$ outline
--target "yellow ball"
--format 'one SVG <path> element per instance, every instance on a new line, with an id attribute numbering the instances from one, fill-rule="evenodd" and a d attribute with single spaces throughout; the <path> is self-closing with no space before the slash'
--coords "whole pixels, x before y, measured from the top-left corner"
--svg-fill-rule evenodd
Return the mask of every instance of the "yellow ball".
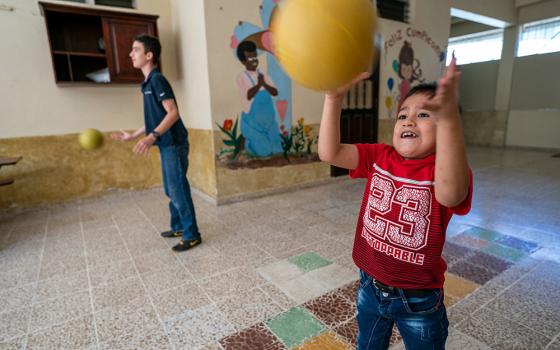
<path id="1" fill-rule="evenodd" d="M 96 149 L 101 147 L 103 143 L 103 136 L 101 132 L 95 129 L 85 129 L 79 136 L 79 142 L 82 147 L 87 150 L 91 150 Z"/>
<path id="2" fill-rule="evenodd" d="M 291 78 L 307 88 L 320 91 L 328 91 L 342 86 L 352 81 L 358 74 L 371 68 L 374 60 L 374 36 L 377 19 L 376 12 L 371 0 L 286 0 L 275 15 L 271 28 L 275 54 L 282 66 Z"/>

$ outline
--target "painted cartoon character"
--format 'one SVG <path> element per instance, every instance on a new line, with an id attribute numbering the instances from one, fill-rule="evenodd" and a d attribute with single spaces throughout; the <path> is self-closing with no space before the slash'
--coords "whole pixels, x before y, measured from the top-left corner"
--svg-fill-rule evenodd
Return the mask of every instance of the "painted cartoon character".
<path id="1" fill-rule="evenodd" d="M 415 81 L 422 82 L 425 80 L 422 76 L 422 71 L 420 68 L 420 64 L 419 60 L 414 58 L 414 52 L 410 42 L 404 41 L 403 47 L 401 49 L 399 53 L 398 74 L 401 79 L 400 88 L 400 92 L 398 110 L 400 110 L 401 101 L 407 94 L 410 91 L 412 83 Z"/>
<path id="2" fill-rule="evenodd" d="M 276 112 L 274 104 L 273 97 L 278 95 L 278 91 L 273 82 L 262 72 L 258 68 L 257 46 L 254 42 L 248 41 L 242 41 L 237 48 L 237 56 L 241 63 L 245 66 L 245 70 L 239 74 L 236 81 L 244 103 L 244 110 L 241 116 L 241 126 L 240 130 L 245 139 L 245 147 L 248 152 L 255 156 L 269 156 L 283 152 L 278 124 L 276 120 Z"/>

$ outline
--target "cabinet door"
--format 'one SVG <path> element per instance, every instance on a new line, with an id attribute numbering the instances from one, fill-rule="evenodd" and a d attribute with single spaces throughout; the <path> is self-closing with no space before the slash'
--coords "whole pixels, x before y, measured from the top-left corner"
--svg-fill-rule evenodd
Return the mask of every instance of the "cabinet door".
<path id="1" fill-rule="evenodd" d="M 143 81 L 143 76 L 140 70 L 134 68 L 129 56 L 135 36 L 144 33 L 157 36 L 157 29 L 155 21 L 144 20 L 140 19 L 130 19 L 103 17 L 103 28 L 107 54 L 108 65 L 111 78 L 111 82 L 126 83 L 139 83 Z"/>

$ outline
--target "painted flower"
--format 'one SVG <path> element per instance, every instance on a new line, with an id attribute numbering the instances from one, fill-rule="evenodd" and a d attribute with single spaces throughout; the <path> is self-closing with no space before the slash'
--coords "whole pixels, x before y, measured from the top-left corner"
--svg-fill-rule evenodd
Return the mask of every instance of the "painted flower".
<path id="1" fill-rule="evenodd" d="M 305 135 L 309 135 L 312 129 L 309 125 L 305 125 L 303 130 Z"/>
<path id="2" fill-rule="evenodd" d="M 282 123 L 280 126 L 280 130 L 284 131 L 285 127 Z"/>
<path id="3" fill-rule="evenodd" d="M 283 136 L 287 137 L 288 135 L 288 131 L 284 131 L 283 134 Z"/>
<path id="4" fill-rule="evenodd" d="M 226 119 L 223 124 L 223 128 L 225 131 L 229 131 L 231 130 L 233 125 L 233 121 L 230 119 Z"/>
<path id="5" fill-rule="evenodd" d="M 303 117 L 298 120 L 298 124 L 303 125 L 304 121 L 304 118 Z"/>

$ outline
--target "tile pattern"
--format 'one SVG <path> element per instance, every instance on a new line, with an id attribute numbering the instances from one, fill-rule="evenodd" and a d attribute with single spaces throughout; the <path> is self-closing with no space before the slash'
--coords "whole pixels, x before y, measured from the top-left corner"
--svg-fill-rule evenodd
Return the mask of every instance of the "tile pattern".
<path id="1" fill-rule="evenodd" d="M 265 323 L 287 348 L 292 348 L 295 346 L 302 344 L 307 340 L 325 331 L 325 327 L 316 318 L 303 308 L 299 307 L 296 307 L 284 313 L 279 315 L 272 319 L 265 322 Z"/>
<path id="2" fill-rule="evenodd" d="M 262 323 L 260 323 L 241 331 L 221 339 L 219 342 L 224 350 L 235 350 L 239 349 L 254 350 L 281 350 L 286 349 L 279 339 Z"/>
<path id="3" fill-rule="evenodd" d="M 316 253 L 312 252 L 308 252 L 297 256 L 291 257 L 287 260 L 295 265 L 304 272 L 308 272 L 327 265 L 332 263 L 328 260 L 323 258 Z"/>
<path id="4" fill-rule="evenodd" d="M 197 348 L 209 350 L 238 349 L 283 349 L 287 347 L 266 323 L 297 307 L 315 320 L 318 331 L 312 328 L 295 347 L 312 348 L 314 344 L 336 348 L 355 347 L 357 324 L 353 315 L 357 286 L 357 272 L 350 255 L 354 234 L 354 225 L 365 182 L 341 180 L 331 184 L 217 207 L 195 196 L 199 224 L 204 236 L 204 244 L 184 254 L 175 254 L 169 249 L 177 240 L 161 238 L 158 232 L 168 227 L 167 201 L 161 189 L 118 193 L 104 197 L 29 209 L 14 208 L 0 213 L 0 348 L 29 349 L 61 348 L 82 349 L 160 349 Z M 471 148 L 468 155 L 475 175 L 475 194 L 472 212 L 465 217 L 455 216 L 451 221 L 443 254 L 449 266 L 446 284 L 446 303 L 451 324 L 447 347 L 451 349 L 560 349 L 560 323 L 555 294 L 560 288 L 560 237 L 560 168 L 547 152 Z M 311 252 L 332 263 L 304 272 L 286 259 Z M 394 348 L 403 345 L 395 328 L 391 342 Z M 273 283 L 278 277 L 293 281 L 288 285 Z M 280 268 L 267 274 L 265 268 L 275 264 Z M 298 284 L 311 289 L 298 294 Z M 330 307 L 338 311 L 331 314 L 325 311 Z M 294 267 L 293 271 L 285 268 L 286 262 Z"/>

